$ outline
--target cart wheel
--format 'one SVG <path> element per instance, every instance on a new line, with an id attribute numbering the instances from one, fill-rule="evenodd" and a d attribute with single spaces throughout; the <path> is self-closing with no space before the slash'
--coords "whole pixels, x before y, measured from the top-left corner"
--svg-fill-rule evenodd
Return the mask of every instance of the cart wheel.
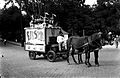
<path id="1" fill-rule="evenodd" d="M 51 62 L 54 62 L 56 59 L 56 55 L 54 51 L 48 51 L 47 55 L 47 59 Z"/>
<path id="2" fill-rule="evenodd" d="M 65 54 L 61 56 L 63 57 L 62 58 L 65 60 L 69 57 L 67 56 L 69 55 Z"/>
<path id="3" fill-rule="evenodd" d="M 36 53 L 33 51 L 29 51 L 29 57 L 31 60 L 35 60 L 36 58 Z"/>

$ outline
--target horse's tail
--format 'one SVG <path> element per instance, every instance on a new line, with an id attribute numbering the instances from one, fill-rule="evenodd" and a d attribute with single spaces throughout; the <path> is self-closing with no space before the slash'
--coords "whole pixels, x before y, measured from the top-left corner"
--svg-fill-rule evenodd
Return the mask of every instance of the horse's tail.
<path id="1" fill-rule="evenodd" d="M 71 46 L 72 37 L 69 37 L 67 41 L 67 49 L 70 50 L 70 49 L 72 45 Z"/>

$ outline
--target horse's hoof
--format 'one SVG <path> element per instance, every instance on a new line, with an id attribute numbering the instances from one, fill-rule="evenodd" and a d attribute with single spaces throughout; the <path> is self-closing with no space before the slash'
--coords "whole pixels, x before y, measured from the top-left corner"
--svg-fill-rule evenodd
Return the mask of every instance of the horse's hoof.
<path id="1" fill-rule="evenodd" d="M 81 63 L 76 63 L 78 65 Z"/>
<path id="2" fill-rule="evenodd" d="M 75 62 L 75 64 L 80 64 L 76 62 Z"/>
<path id="3" fill-rule="evenodd" d="M 79 64 L 85 64 L 83 62 L 79 62 Z"/>
<path id="4" fill-rule="evenodd" d="M 89 63 L 86 65 L 89 67 L 93 66 Z"/>
<path id="5" fill-rule="evenodd" d="M 80 62 L 79 60 L 78 64 L 82 64 L 81 60 Z"/>
<path id="6" fill-rule="evenodd" d="M 96 67 L 99 67 L 99 64 L 95 64 Z"/>
<path id="7" fill-rule="evenodd" d="M 87 67 L 91 67 L 93 65 L 87 65 Z"/>
<path id="8" fill-rule="evenodd" d="M 84 64 L 84 62 L 81 62 L 81 64 Z"/>
<path id="9" fill-rule="evenodd" d="M 71 65 L 69 62 L 68 65 Z"/>
<path id="10" fill-rule="evenodd" d="M 87 65 L 87 62 L 85 62 L 85 65 Z"/>
<path id="11" fill-rule="evenodd" d="M 74 64 L 78 64 L 80 63 L 76 63 Z"/>

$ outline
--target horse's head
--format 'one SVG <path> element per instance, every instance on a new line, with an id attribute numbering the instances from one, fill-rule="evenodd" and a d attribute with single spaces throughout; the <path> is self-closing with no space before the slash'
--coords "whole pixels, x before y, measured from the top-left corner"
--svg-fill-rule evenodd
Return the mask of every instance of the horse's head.
<path id="1" fill-rule="evenodd" d="M 90 41 L 90 45 L 94 47 L 95 48 L 97 48 L 102 47 L 103 43 L 102 42 L 102 34 L 104 33 L 100 32 L 96 32 L 98 33 L 95 33 L 88 37 L 88 41 Z"/>
<path id="2" fill-rule="evenodd" d="M 99 36 L 98 41 L 100 41 L 101 46 L 104 46 L 106 42 L 104 42 L 109 40 L 109 37 L 111 33 L 107 33 L 99 32 L 98 33 Z"/>
<path id="3" fill-rule="evenodd" d="M 112 44 L 110 43 L 114 40 L 115 36 L 112 32 L 106 32 L 108 33 L 103 33 L 102 36 L 103 41 L 104 39 L 104 44 Z"/>

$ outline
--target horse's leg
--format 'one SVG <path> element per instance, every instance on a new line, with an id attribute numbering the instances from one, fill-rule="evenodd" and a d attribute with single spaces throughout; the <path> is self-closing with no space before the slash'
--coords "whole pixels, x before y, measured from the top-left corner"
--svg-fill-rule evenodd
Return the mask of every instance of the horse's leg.
<path id="1" fill-rule="evenodd" d="M 85 64 L 89 67 L 92 65 L 89 63 L 90 55 L 89 47 L 88 45 L 85 49 Z"/>
<path id="2" fill-rule="evenodd" d="M 89 68 L 91 65 L 89 62 L 90 57 L 90 53 L 89 49 L 90 51 L 89 47 L 90 49 L 89 45 L 88 45 L 84 47 L 85 55 L 85 63 Z"/>
<path id="3" fill-rule="evenodd" d="M 85 63 L 87 66 L 87 51 L 85 54 Z"/>
<path id="4" fill-rule="evenodd" d="M 78 63 L 80 64 L 81 63 L 82 64 L 83 63 L 82 58 L 82 54 L 78 54 Z"/>
<path id="5" fill-rule="evenodd" d="M 71 46 L 68 50 L 67 54 L 68 58 L 67 57 L 67 61 L 70 65 L 69 58 L 72 53 L 72 49 L 73 50 Z"/>
<path id="6" fill-rule="evenodd" d="M 80 55 L 80 60 L 83 65 L 82 54 L 80 54 Z"/>
<path id="7" fill-rule="evenodd" d="M 80 56 L 81 58 L 81 56 L 78 52 L 78 64 L 82 63 L 81 62 Z"/>
<path id="8" fill-rule="evenodd" d="M 88 55 L 87 57 L 88 47 L 86 46 L 84 47 L 85 55 L 85 63 L 87 66 L 87 61 L 88 57 L 87 59 Z"/>
<path id="9" fill-rule="evenodd" d="M 68 52 L 68 56 L 67 61 L 70 65 L 69 58 L 71 54 L 72 57 L 74 62 L 77 64 L 77 62 L 74 57 L 74 54 L 75 50 L 72 46 L 71 48 Z"/>
<path id="10" fill-rule="evenodd" d="M 89 61 L 90 57 L 90 51 L 88 51 L 87 54 L 87 66 L 90 67 L 91 65 Z"/>
<path id="11" fill-rule="evenodd" d="M 90 52 L 86 52 L 88 53 L 85 53 L 85 63 L 89 68 L 91 65 L 89 62 L 90 56 Z"/>
<path id="12" fill-rule="evenodd" d="M 71 54 L 72 57 L 74 62 L 77 64 L 78 64 L 76 60 L 75 59 L 74 54 Z"/>
<path id="13" fill-rule="evenodd" d="M 80 54 L 78 52 L 78 64 L 80 64 Z"/>
<path id="14" fill-rule="evenodd" d="M 78 64 L 76 60 L 75 61 L 74 53 L 75 55 L 75 50 L 72 46 L 72 50 L 71 55 L 73 59 L 73 61 L 77 64 Z"/>
<path id="15" fill-rule="evenodd" d="M 94 52 L 95 62 L 95 66 L 99 66 L 98 58 L 98 54 L 99 50 L 95 50 Z"/>
<path id="16" fill-rule="evenodd" d="M 67 60 L 68 64 L 70 64 L 69 59 L 69 52 L 68 50 L 67 56 L 68 56 Z"/>

